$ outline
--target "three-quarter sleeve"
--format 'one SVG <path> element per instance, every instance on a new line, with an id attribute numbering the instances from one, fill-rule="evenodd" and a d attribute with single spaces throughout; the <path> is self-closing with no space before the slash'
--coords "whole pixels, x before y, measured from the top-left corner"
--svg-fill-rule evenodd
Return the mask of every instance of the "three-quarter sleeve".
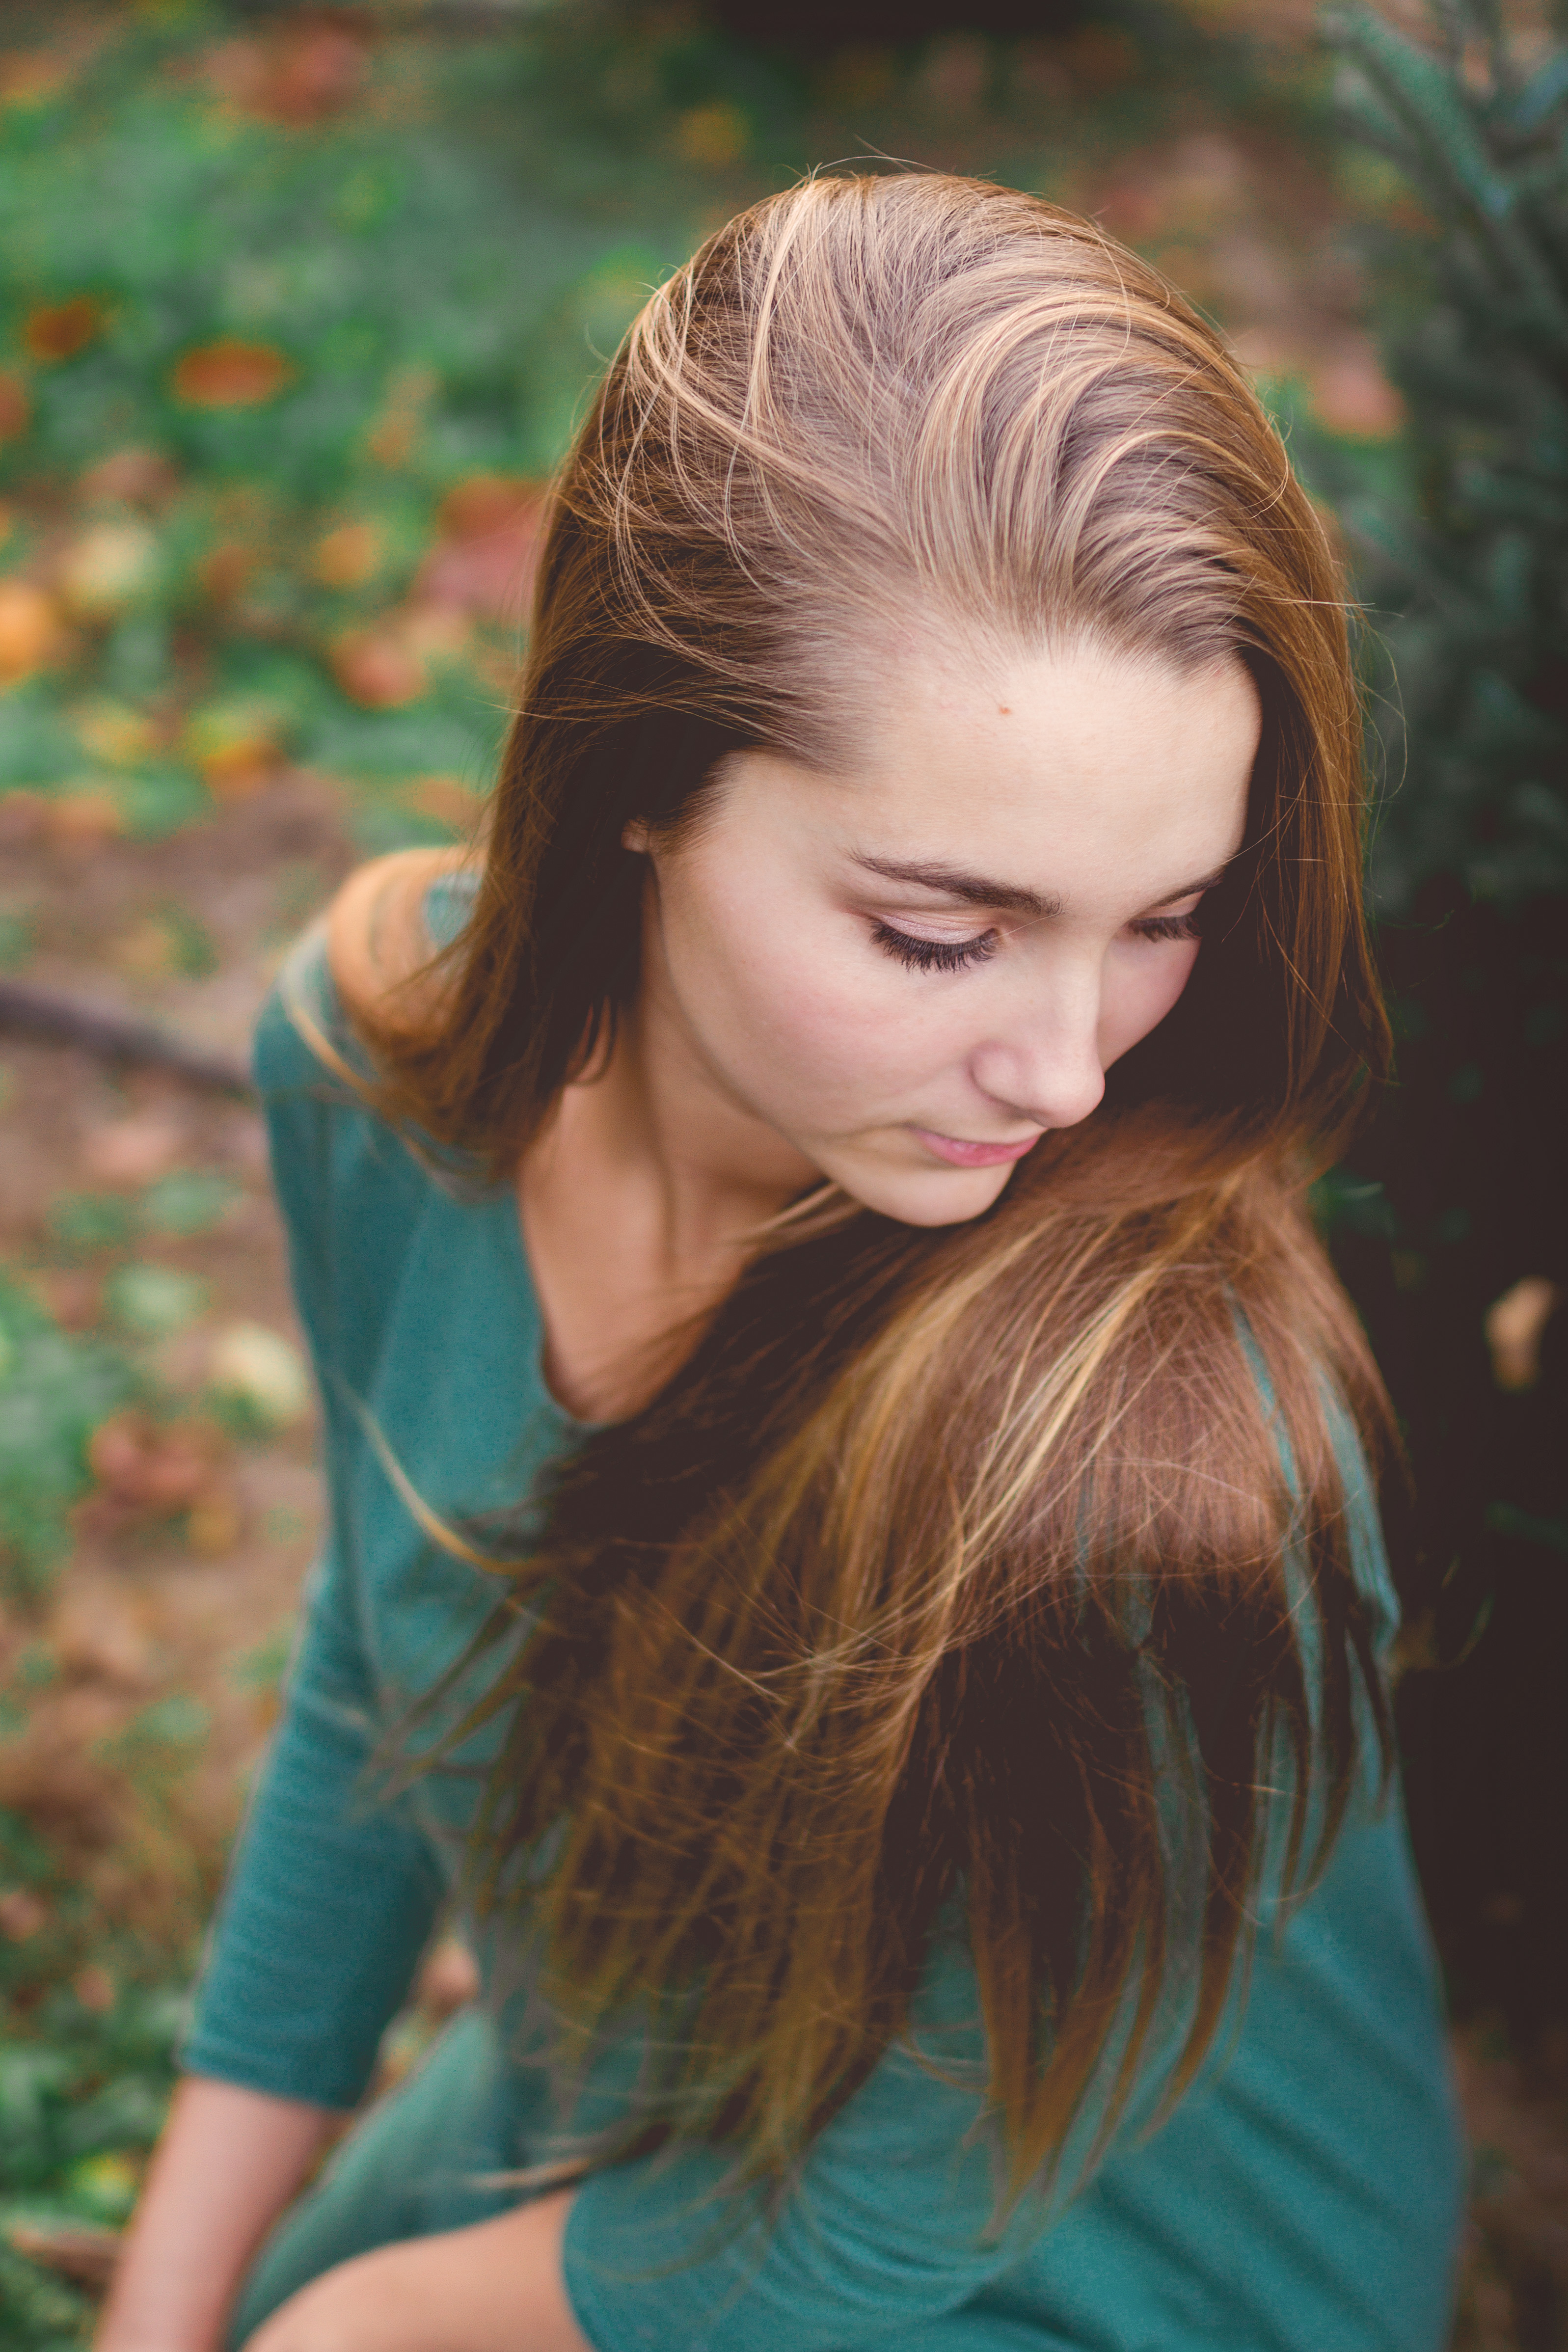
<path id="1" fill-rule="evenodd" d="M 354 2106 L 368 2082 L 384 2025 L 402 2002 L 441 1899 L 443 1885 L 426 1840 L 399 1812 L 376 1802 L 367 1771 L 377 1738 L 363 1662 L 335 1552 L 329 1547 L 311 1581 L 303 1638 L 289 1679 L 285 1711 L 248 1814 L 219 1914 L 183 2061 L 186 2070 L 335 2109 Z"/>
<path id="2" fill-rule="evenodd" d="M 253 1798 L 214 1931 L 182 2062 L 189 2071 L 331 2107 L 352 2107 L 364 2091 L 385 2024 L 403 2000 L 445 1889 L 432 1849 L 406 1809 L 379 1801 L 370 1769 L 382 1730 L 353 1572 L 353 1533 L 344 1524 L 344 1452 L 350 1441 L 336 1394 L 337 1286 L 332 1229 L 344 1125 L 358 1116 L 333 1100 L 325 1074 L 274 998 L 258 1032 L 257 1069 L 268 1119 L 275 1185 L 286 1223 L 297 1299 L 321 1392 L 331 1528 L 307 1593 L 302 1633 L 286 1682 L 283 1717 Z M 374 1345 L 373 1330 L 354 1333 L 359 1349 Z"/>

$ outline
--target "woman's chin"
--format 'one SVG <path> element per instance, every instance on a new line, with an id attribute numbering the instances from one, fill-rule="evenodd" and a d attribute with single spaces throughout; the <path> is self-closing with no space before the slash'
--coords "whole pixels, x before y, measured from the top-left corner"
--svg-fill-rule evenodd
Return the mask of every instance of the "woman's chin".
<path id="1" fill-rule="evenodd" d="M 927 1169 L 876 1163 L 871 1156 L 846 1153 L 841 1165 L 825 1171 L 862 1206 L 891 1220 L 917 1226 L 938 1227 L 973 1220 L 991 1207 L 1013 1175 L 1016 1161 L 971 1170 L 932 1164 Z"/>

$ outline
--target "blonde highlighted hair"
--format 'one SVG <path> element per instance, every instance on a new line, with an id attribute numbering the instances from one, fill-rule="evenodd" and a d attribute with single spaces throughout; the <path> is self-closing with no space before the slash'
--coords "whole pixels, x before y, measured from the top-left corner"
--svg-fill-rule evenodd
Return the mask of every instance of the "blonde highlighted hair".
<path id="1" fill-rule="evenodd" d="M 1133 2077 L 1173 1955 L 1174 1920 L 1194 1919 L 1194 1997 L 1176 2087 L 1209 2044 L 1247 1936 L 1276 1773 L 1289 1765 L 1289 1878 L 1324 1855 L 1358 1769 L 1358 1721 L 1386 1724 L 1332 1429 L 1338 1412 L 1374 1442 L 1384 1424 L 1376 1372 L 1304 1215 L 1303 1192 L 1388 1045 L 1361 909 L 1362 740 L 1341 583 L 1327 537 L 1251 389 L 1212 330 L 1147 266 L 1085 223 L 1024 194 L 936 174 L 817 178 L 730 222 L 649 301 L 617 352 L 555 488 L 526 665 L 470 920 L 426 987 L 365 1013 L 389 1111 L 503 1174 L 613 1032 L 637 983 L 643 862 L 622 845 L 629 819 L 679 835 L 740 744 L 841 767 L 876 716 L 879 663 L 911 630 L 1004 650 L 1086 640 L 1184 669 L 1232 658 L 1248 667 L 1264 712 L 1244 851 L 1211 899 L 1196 972 L 1175 1013 L 1118 1067 L 1092 1120 L 1044 1139 L 986 1217 L 951 1231 L 910 1230 L 865 1212 L 773 1236 L 647 1410 L 590 1438 L 558 1473 L 537 1541 L 511 1573 L 538 1622 L 500 1667 L 491 1702 L 509 1727 L 478 1835 L 498 1901 L 521 1853 L 560 2009 L 585 2032 L 641 2004 L 682 2015 L 646 2126 L 732 2138 L 744 2169 L 780 2179 L 898 2035 L 943 1906 L 964 1905 L 1013 2189 L 1051 2165 L 1124 2017 L 1110 2115 Z M 1193 1841 L 1174 1851 L 1161 1825 L 1160 1785 L 1184 1787 Z"/>

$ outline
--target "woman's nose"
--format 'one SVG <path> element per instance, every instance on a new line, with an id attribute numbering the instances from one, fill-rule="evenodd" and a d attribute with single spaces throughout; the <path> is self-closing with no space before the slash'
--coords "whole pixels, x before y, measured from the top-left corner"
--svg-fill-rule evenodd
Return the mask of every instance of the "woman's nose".
<path id="1" fill-rule="evenodd" d="M 972 1061 L 972 1075 L 984 1092 L 1010 1111 L 1046 1128 L 1066 1128 L 1079 1123 L 1094 1110 L 1104 1094 L 1105 1078 L 1099 1045 L 1099 989 L 1073 989 L 1016 1034 L 995 1038 L 982 1045 Z"/>

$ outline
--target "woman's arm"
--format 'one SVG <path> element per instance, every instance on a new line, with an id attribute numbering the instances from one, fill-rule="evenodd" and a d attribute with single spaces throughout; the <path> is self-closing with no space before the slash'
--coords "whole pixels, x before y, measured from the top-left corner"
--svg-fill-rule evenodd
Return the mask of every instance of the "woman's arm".
<path id="1" fill-rule="evenodd" d="M 245 2352 L 595 2352 L 575 2322 L 563 2284 L 562 2243 L 574 2190 L 554 2193 L 470 2228 L 393 2244 L 339 2265 L 294 2295 L 248 2340 Z"/>
<path id="2" fill-rule="evenodd" d="M 261 2238 L 305 2177 L 340 2117 L 327 2109 L 204 2078 L 188 2076 L 178 2088 L 95 2340 L 95 2352 L 216 2352 L 235 2291 Z"/>

